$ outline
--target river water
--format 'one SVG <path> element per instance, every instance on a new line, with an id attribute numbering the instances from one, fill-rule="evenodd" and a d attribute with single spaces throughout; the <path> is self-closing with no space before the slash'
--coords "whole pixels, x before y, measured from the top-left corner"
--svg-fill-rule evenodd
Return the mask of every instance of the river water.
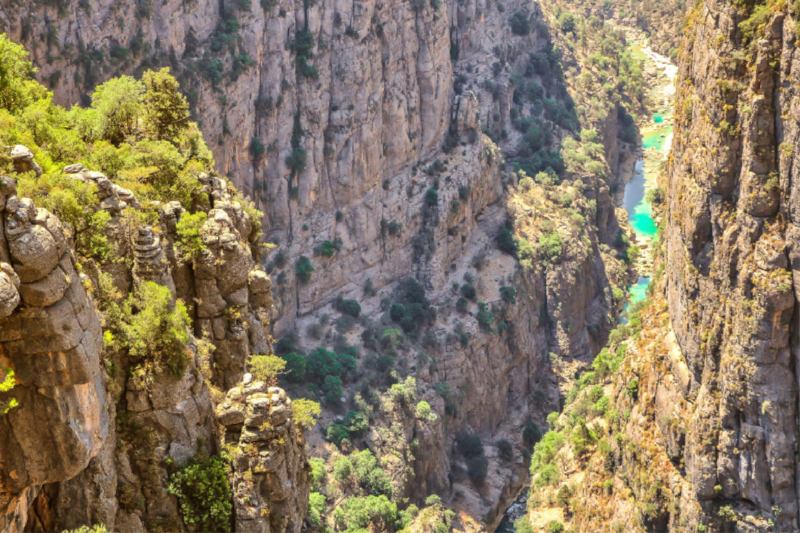
<path id="1" fill-rule="evenodd" d="M 666 158 L 671 142 L 673 128 L 672 123 L 672 100 L 670 96 L 674 93 L 674 79 L 677 69 L 668 63 L 667 59 L 648 51 L 639 43 L 632 46 L 635 57 L 642 60 L 647 64 L 656 64 L 665 77 L 659 76 L 660 83 L 651 89 L 651 98 L 659 104 L 652 116 L 652 122 L 642 128 L 642 148 L 643 158 L 635 164 L 633 177 L 626 184 L 623 197 L 623 206 L 636 236 L 636 243 L 644 247 L 637 268 L 639 275 L 637 281 L 628 287 L 629 299 L 625 307 L 645 299 L 652 274 L 652 246 L 657 237 L 657 226 L 652 214 L 652 207 L 647 198 L 647 192 L 656 185 L 656 179 L 660 163 Z M 513 503 L 494 533 L 514 533 L 514 521 L 525 513 L 527 497 L 523 495 Z"/>

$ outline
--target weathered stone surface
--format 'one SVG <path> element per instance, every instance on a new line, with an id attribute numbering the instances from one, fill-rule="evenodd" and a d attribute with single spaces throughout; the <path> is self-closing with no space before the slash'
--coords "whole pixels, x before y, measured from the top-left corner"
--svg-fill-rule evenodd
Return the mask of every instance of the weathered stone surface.
<path id="1" fill-rule="evenodd" d="M 235 446 L 232 485 L 234 492 L 234 505 L 237 531 L 288 533 L 299 533 L 302 529 L 308 503 L 310 481 L 305 466 L 307 458 L 303 433 L 291 420 L 291 402 L 281 388 L 267 388 L 265 382 L 253 381 L 251 374 L 247 374 L 246 383 L 231 389 L 217 409 L 217 420 L 228 429 L 224 434 L 224 443 Z"/>

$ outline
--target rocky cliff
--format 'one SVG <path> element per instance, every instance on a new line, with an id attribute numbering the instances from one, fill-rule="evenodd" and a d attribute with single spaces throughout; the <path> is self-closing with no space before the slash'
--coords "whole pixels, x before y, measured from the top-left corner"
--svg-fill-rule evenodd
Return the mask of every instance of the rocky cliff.
<path id="1" fill-rule="evenodd" d="M 561 519 L 579 531 L 610 530 L 623 524 L 636 531 L 798 531 L 796 323 L 796 216 L 794 210 L 797 115 L 793 88 L 797 84 L 795 13 L 782 4 L 744 4 L 709 1 L 697 6 L 689 15 L 678 63 L 675 140 L 665 174 L 661 178 L 666 194 L 656 290 L 647 306 L 623 333 L 613 337 L 619 371 L 617 377 L 597 379 L 608 358 L 597 359 L 593 376 L 580 379 L 570 407 L 553 424 L 557 431 L 539 451 L 535 485 L 541 494 L 530 517 L 533 525 Z M 548 477 L 548 465 L 557 465 L 562 477 Z"/>
<path id="2" fill-rule="evenodd" d="M 263 232 L 277 246 L 263 256 L 257 245 L 256 216 L 222 179 L 195 172 L 180 205 L 162 200 L 155 215 L 127 217 L 137 199 L 136 183 L 173 174 L 162 161 L 143 154 L 136 168 L 120 168 L 98 155 L 66 173 L 98 187 L 98 200 L 109 213 L 108 238 L 124 261 L 97 260 L 84 266 L 87 279 L 113 305 L 151 280 L 187 304 L 193 338 L 187 341 L 191 354 L 180 377 L 166 372 L 154 380 L 150 369 L 117 349 L 113 315 L 105 322 L 109 392 L 118 403 L 116 434 L 128 447 L 106 447 L 70 487 L 94 487 L 81 497 L 107 502 L 102 515 L 77 516 L 100 505 L 75 505 L 69 489 L 50 488 L 39 500 L 43 525 L 49 510 L 76 514 L 65 526 L 101 521 L 121 529 L 173 527 L 177 500 L 165 497 L 166 459 L 181 462 L 199 448 L 211 453 L 210 409 L 241 381 L 249 354 L 270 353 L 269 327 L 281 341 L 275 351 L 293 367 L 285 379 L 291 394 L 326 401 L 320 430 L 307 434 L 311 455 L 323 458 L 328 482 L 312 492 L 312 502 L 322 500 L 319 520 L 344 530 L 352 524 L 334 510 L 356 508 L 371 494 L 423 503 L 433 492 L 461 512 L 454 520 L 492 530 L 504 508 L 526 484 L 526 454 L 547 412 L 559 405 L 558 379 L 551 368 L 579 369 L 603 346 L 624 299 L 631 258 L 626 226 L 614 207 L 634 160 L 633 113 L 641 106 L 641 75 L 624 51 L 624 39 L 596 20 L 587 41 L 575 50 L 576 32 L 555 24 L 557 12 L 525 2 L 418 2 L 341 6 L 326 2 L 141 2 L 128 4 L 64 1 L 0 9 L 0 28 L 27 45 L 59 102 L 75 102 L 111 76 L 168 63 L 181 80 L 222 175 L 227 175 L 264 210 Z M 366 451 L 374 454 L 392 486 L 336 473 L 335 462 Z M 256 461 L 233 474 L 245 496 L 264 479 Z M 276 435 L 243 424 L 240 448 L 262 447 Z M 456 436 L 481 436 L 488 446 L 476 458 L 460 451 Z M 264 522 L 234 499 L 236 516 L 264 526 Z M 208 214 L 195 242 L 189 225 L 199 211 Z M 592 44 L 603 41 L 608 61 L 590 61 Z M 102 476 L 121 462 L 117 483 Z M 296 442 L 289 431 L 276 441 Z M 273 297 L 277 316 L 268 320 Z"/>

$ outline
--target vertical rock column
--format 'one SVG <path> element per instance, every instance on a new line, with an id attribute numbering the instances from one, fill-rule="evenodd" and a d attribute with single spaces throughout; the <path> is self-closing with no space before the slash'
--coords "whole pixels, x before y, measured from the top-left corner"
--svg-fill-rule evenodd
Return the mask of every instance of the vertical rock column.
<path id="1" fill-rule="evenodd" d="M 0 176 L 0 216 L 2 220 L 0 244 L 0 365 L 14 370 L 17 385 L 0 397 L 4 401 L 16 400 L 19 405 L 0 418 L 0 530 L 14 532 L 24 525 L 29 501 L 40 485 L 69 479 L 79 473 L 99 451 L 108 433 L 109 419 L 105 406 L 105 378 L 100 366 L 102 343 L 101 329 L 93 304 L 83 288 L 80 277 L 74 269 L 74 259 L 69 252 L 60 221 L 46 210 L 35 208 L 31 200 L 17 198 L 13 180 Z"/>
<path id="2" fill-rule="evenodd" d="M 232 450 L 234 507 L 235 511 L 236 531 L 242 533 L 300 533 L 308 506 L 309 484 L 305 444 L 292 419 L 292 403 L 283 389 L 268 386 L 263 381 L 254 381 L 250 374 L 246 374 L 242 384 L 230 390 L 217 409 L 218 422 L 224 427 L 223 445 Z"/>

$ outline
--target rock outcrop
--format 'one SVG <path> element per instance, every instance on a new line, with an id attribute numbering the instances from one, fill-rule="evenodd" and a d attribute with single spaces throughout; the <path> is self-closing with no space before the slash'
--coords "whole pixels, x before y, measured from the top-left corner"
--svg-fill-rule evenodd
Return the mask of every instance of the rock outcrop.
<path id="1" fill-rule="evenodd" d="M 44 209 L 36 209 L 30 200 L 17 198 L 13 180 L 0 176 L 3 184 L 0 200 L 3 232 L 0 236 L 0 254 L 7 262 L 2 263 L 3 316 L 0 320 L 0 365 L 14 371 L 15 387 L 1 395 L 4 401 L 16 400 L 17 405 L 0 418 L 0 504 L 6 511 L 0 515 L 0 527 L 5 531 L 21 531 L 27 520 L 28 508 L 42 485 L 61 481 L 77 476 L 98 453 L 109 435 L 112 421 L 106 408 L 107 398 L 105 374 L 101 368 L 102 332 L 95 307 L 75 269 L 75 260 L 67 245 L 60 221 Z"/>
<path id="2" fill-rule="evenodd" d="M 283 389 L 268 386 L 264 381 L 255 381 L 252 375 L 246 373 L 241 385 L 231 388 L 217 408 L 217 419 L 224 428 L 223 443 L 232 456 L 234 503 L 237 531 L 265 533 L 300 533 L 308 509 L 309 487 L 307 460 L 302 435 L 292 420 L 292 403 Z"/>

